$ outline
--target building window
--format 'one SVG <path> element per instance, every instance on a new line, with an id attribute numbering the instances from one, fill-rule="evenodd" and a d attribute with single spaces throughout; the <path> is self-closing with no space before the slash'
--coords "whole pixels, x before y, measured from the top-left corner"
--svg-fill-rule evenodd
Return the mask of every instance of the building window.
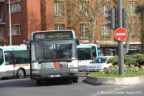
<path id="1" fill-rule="evenodd" d="M 3 40 L 3 27 L 0 27 L 0 41 Z"/>
<path id="2" fill-rule="evenodd" d="M 3 18 L 3 14 L 0 10 L 0 22 L 1 22 Z"/>
<path id="3" fill-rule="evenodd" d="M 21 3 L 19 2 L 12 2 L 10 6 L 11 6 L 11 13 L 20 12 L 21 12 Z"/>
<path id="4" fill-rule="evenodd" d="M 21 26 L 19 25 L 12 25 L 11 29 L 12 35 L 13 36 L 17 35 L 21 35 Z"/>
<path id="5" fill-rule="evenodd" d="M 54 29 L 57 30 L 64 30 L 64 24 L 55 24 Z"/>
<path id="6" fill-rule="evenodd" d="M 81 15 L 83 15 L 87 16 L 89 11 L 89 0 L 81 0 L 79 6 L 79 10 Z"/>
<path id="7" fill-rule="evenodd" d="M 64 16 L 64 1 L 61 1 L 55 0 L 54 5 L 54 12 L 55 16 Z"/>
<path id="8" fill-rule="evenodd" d="M 133 15 L 131 16 L 136 15 L 135 9 L 136 11 L 136 2 L 132 1 L 131 1 L 129 2 L 128 3 L 127 9 L 128 11 L 128 15 Z"/>
<path id="9" fill-rule="evenodd" d="M 101 12 L 104 17 L 108 16 L 108 10 L 110 9 L 109 4 L 110 3 L 106 3 L 103 7 L 102 12 Z"/>
<path id="10" fill-rule="evenodd" d="M 83 38 L 88 38 L 89 36 L 89 24 L 87 23 L 81 23 L 80 26 L 80 37 Z"/>
<path id="11" fill-rule="evenodd" d="M 106 24 L 102 25 L 101 30 L 101 37 L 104 38 L 111 38 L 110 28 L 105 26 L 105 25 Z"/>

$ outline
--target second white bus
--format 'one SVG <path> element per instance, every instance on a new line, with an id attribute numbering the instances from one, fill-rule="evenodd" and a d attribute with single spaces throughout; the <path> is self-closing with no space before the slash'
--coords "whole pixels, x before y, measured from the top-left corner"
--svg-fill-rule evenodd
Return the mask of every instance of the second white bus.
<path id="1" fill-rule="evenodd" d="M 30 75 L 30 67 L 29 52 L 27 51 L 27 47 L 24 45 L 20 45 L 22 46 L 1 46 L 0 49 L 0 78 L 5 77 L 11 77 L 16 76 L 18 78 L 22 78 L 26 76 L 26 75 Z"/>
<path id="2" fill-rule="evenodd" d="M 95 57 L 98 57 L 98 49 L 96 44 L 81 44 L 77 46 L 78 54 L 78 59 L 79 71 L 86 71 L 86 66 L 91 63 L 89 62 L 93 62 L 91 61 L 97 58 Z"/>

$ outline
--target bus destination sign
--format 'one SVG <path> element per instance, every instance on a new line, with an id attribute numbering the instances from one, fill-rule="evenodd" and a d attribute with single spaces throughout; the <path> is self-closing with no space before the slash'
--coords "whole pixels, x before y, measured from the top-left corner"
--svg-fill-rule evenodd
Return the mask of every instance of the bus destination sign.
<path id="1" fill-rule="evenodd" d="M 47 39 L 72 39 L 73 38 L 72 31 L 49 31 L 51 32 L 47 31 L 49 32 L 42 32 L 34 33 L 34 39 L 33 37 L 34 40 Z"/>

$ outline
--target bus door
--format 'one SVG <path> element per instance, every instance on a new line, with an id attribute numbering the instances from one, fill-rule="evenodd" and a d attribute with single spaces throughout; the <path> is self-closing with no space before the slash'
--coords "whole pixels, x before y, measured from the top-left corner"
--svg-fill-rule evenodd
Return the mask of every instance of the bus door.
<path id="1" fill-rule="evenodd" d="M 92 56 L 93 60 L 97 59 L 95 58 L 98 57 L 98 51 L 96 46 L 92 46 L 92 54 L 93 58 Z"/>
<path id="2" fill-rule="evenodd" d="M 13 66 L 12 57 L 12 53 L 8 51 L 7 51 L 3 54 L 5 54 L 5 66 L 3 66 L 5 71 L 5 76 L 3 77 L 9 77 L 14 75 Z"/>
<path id="3" fill-rule="evenodd" d="M 5 70 L 4 69 L 4 59 L 2 58 L 4 58 L 2 49 L 0 49 L 0 77 L 3 77 L 4 75 Z"/>

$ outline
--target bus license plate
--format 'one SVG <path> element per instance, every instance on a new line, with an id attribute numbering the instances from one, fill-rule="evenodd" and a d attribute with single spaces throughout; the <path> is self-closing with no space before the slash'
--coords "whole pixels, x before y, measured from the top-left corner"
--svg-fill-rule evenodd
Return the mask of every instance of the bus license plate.
<path id="1" fill-rule="evenodd" d="M 51 78 L 57 77 L 61 77 L 59 74 L 57 75 L 50 75 Z"/>

